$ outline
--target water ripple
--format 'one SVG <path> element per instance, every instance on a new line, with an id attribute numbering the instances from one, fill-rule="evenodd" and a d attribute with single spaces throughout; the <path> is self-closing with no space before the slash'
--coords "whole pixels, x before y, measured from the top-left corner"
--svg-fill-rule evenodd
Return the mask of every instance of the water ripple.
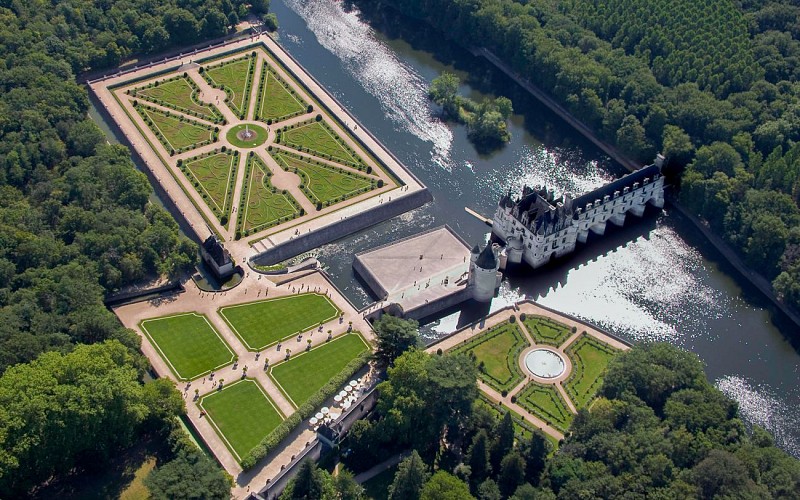
<path id="1" fill-rule="evenodd" d="M 796 408 L 790 408 L 785 398 L 779 397 L 773 389 L 762 384 L 755 385 L 746 379 L 738 376 L 725 376 L 716 381 L 716 387 L 729 397 L 738 402 L 740 415 L 746 423 L 759 425 L 772 433 L 775 439 L 776 445 L 796 457 L 800 457 L 800 443 L 791 430 L 800 428 L 800 417 L 796 412 Z"/>
<path id="2" fill-rule="evenodd" d="M 339 58 L 345 67 L 366 90 L 378 99 L 386 115 L 396 124 L 424 141 L 432 143 L 431 159 L 436 164 L 449 171 L 454 167 L 450 153 L 454 135 L 447 126 L 433 116 L 427 96 L 428 83 L 411 67 L 398 59 L 395 53 L 378 39 L 370 26 L 360 20 L 356 10 L 345 12 L 340 2 L 325 0 L 310 2 L 298 0 L 285 0 L 286 5 L 302 17 L 321 45 Z"/>

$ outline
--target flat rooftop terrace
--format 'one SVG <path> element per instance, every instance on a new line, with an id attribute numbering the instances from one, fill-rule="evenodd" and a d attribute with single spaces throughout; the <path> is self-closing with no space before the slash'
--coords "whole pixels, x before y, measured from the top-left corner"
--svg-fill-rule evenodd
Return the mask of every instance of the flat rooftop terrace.
<path id="1" fill-rule="evenodd" d="M 425 295 L 425 291 L 443 284 L 446 280 L 451 289 L 468 272 L 469 267 L 470 247 L 449 226 L 443 226 L 407 238 L 360 253 L 355 256 L 354 266 L 371 290 L 378 298 L 400 303 L 406 302 L 414 296 Z"/>

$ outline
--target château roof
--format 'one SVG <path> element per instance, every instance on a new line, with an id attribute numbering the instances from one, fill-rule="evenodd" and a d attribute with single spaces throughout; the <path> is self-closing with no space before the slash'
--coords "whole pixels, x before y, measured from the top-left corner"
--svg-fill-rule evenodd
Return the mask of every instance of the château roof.
<path id="1" fill-rule="evenodd" d="M 637 171 L 626 175 L 579 197 L 575 198 L 572 206 L 575 208 L 584 208 L 589 203 L 593 203 L 598 199 L 602 200 L 607 195 L 613 197 L 614 192 L 618 191 L 622 192 L 625 187 L 632 187 L 635 182 L 641 183 L 646 178 L 653 180 L 659 176 L 661 172 L 660 167 L 654 164 L 646 166 Z"/>
<path id="2" fill-rule="evenodd" d="M 491 247 L 491 243 L 488 243 L 484 249 L 478 257 L 476 261 L 476 266 L 485 269 L 494 269 L 497 265 L 497 261 L 493 251 Z"/>

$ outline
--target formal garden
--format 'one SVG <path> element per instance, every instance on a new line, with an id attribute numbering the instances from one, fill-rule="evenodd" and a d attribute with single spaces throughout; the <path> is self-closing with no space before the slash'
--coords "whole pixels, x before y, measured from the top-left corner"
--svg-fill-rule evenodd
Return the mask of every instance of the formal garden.
<path id="1" fill-rule="evenodd" d="M 207 124 L 194 121 L 183 116 L 174 114 L 155 107 L 135 102 L 134 107 L 140 115 L 147 126 L 152 130 L 166 150 L 172 155 L 177 154 L 215 142 L 218 137 L 218 128 Z"/>
<path id="2" fill-rule="evenodd" d="M 204 201 L 218 218 L 223 226 L 227 224 L 232 204 L 233 193 L 239 159 L 239 151 L 225 149 L 224 147 L 184 161 L 178 160 L 178 166 L 187 177 Z"/>
<path id="3" fill-rule="evenodd" d="M 351 171 L 315 160 L 302 157 L 298 154 L 274 149 L 271 154 L 282 169 L 299 175 L 302 180 L 300 188 L 307 198 L 320 209 L 362 194 L 382 185 L 383 181 L 369 178 Z"/>
<path id="4" fill-rule="evenodd" d="M 519 354 L 530 345 L 517 325 L 506 322 L 490 329 L 485 333 L 472 339 L 468 343 L 458 347 L 454 352 L 465 353 L 477 363 L 480 378 L 486 383 L 500 392 L 508 392 L 522 382 L 525 377 L 520 368 L 518 360 Z"/>
<path id="5" fill-rule="evenodd" d="M 291 403 L 296 407 L 302 406 L 306 402 L 349 364 L 363 353 L 368 351 L 369 347 L 359 333 L 351 332 L 314 348 L 308 349 L 309 344 L 304 341 L 286 343 L 284 347 L 287 351 L 287 359 L 270 368 L 269 374 Z"/>
<path id="6" fill-rule="evenodd" d="M 304 211 L 292 195 L 285 190 L 279 190 L 271 184 L 270 179 L 273 174 L 260 157 L 250 154 L 247 161 L 244 183 L 245 193 L 242 197 L 237 219 L 237 226 L 243 235 L 247 236 L 252 233 L 278 225 L 304 215 Z"/>
<path id="7" fill-rule="evenodd" d="M 495 391 L 495 398 L 507 398 L 519 407 L 518 411 L 537 417 L 562 434 L 568 429 L 575 414 L 569 404 L 577 410 L 590 404 L 601 384 L 608 362 L 620 351 L 585 331 L 577 335 L 577 328 L 568 326 L 548 317 L 521 313 L 518 319 L 515 315 L 451 348 L 451 352 L 466 354 L 477 366 L 479 379 L 491 389 L 485 397 L 488 402 L 491 391 Z M 511 408 L 504 408 L 516 417 L 519 432 L 524 433 L 527 427 L 524 416 L 516 414 Z"/>
<path id="8" fill-rule="evenodd" d="M 186 381 L 196 379 L 235 361 L 236 357 L 234 353 L 204 315 L 189 312 L 182 314 L 145 320 L 140 323 L 140 327 L 177 378 Z"/>
<path id="9" fill-rule="evenodd" d="M 195 117 L 204 119 L 214 123 L 223 123 L 224 120 L 219 110 L 211 104 L 203 103 L 199 97 L 199 89 L 196 83 L 184 73 L 165 80 L 152 82 L 140 88 L 135 89 L 131 94 L 136 97 Z"/>
<path id="10" fill-rule="evenodd" d="M 207 82 L 214 87 L 226 91 L 226 96 L 225 102 L 240 119 L 245 119 L 248 111 L 257 58 L 254 52 L 244 57 L 226 61 L 202 68 L 201 73 Z"/>
<path id="11" fill-rule="evenodd" d="M 542 316 L 529 316 L 524 319 L 523 324 L 533 339 L 538 344 L 542 344 L 557 347 L 561 346 L 577 329 L 571 328 L 563 324 Z"/>
<path id="12" fill-rule="evenodd" d="M 342 138 L 321 120 L 321 115 L 317 115 L 314 119 L 309 120 L 280 129 L 276 142 L 283 144 L 291 148 L 317 156 L 324 159 L 351 166 L 360 170 L 366 170 L 366 165 L 358 153 L 346 144 Z"/>
<path id="13" fill-rule="evenodd" d="M 313 107 L 305 102 L 304 98 L 299 95 L 275 72 L 264 66 L 261 76 L 257 99 L 256 118 L 268 124 L 286 120 L 313 111 Z"/>
<path id="14" fill-rule="evenodd" d="M 516 403 L 548 423 L 559 431 L 564 432 L 569 428 L 573 418 L 573 414 L 559 392 L 553 384 L 544 384 L 534 381 L 530 381 L 516 396 Z"/>
<path id="15" fill-rule="evenodd" d="M 619 351 L 607 344 L 589 335 L 584 332 L 581 337 L 571 344 L 565 351 L 572 361 L 573 369 L 564 385 L 566 392 L 577 408 L 586 407 L 602 384 L 603 375 L 610 361 Z"/>
<path id="16" fill-rule="evenodd" d="M 200 398 L 198 405 L 206 413 L 206 417 L 237 460 L 240 461 L 282 422 L 284 418 L 259 383 L 252 379 L 245 378 L 231 383 L 222 383 L 221 388 Z"/>
<path id="17" fill-rule="evenodd" d="M 342 311 L 325 295 L 318 293 L 306 293 L 280 297 L 224 307 L 218 311 L 249 351 L 258 351 L 286 340 L 288 344 L 296 344 L 288 339 L 319 326 L 340 316 Z"/>

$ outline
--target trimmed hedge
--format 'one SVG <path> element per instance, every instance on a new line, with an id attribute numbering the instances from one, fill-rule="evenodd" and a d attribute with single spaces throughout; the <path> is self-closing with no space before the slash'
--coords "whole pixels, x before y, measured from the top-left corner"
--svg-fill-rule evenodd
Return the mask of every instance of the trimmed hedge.
<path id="1" fill-rule="evenodd" d="M 342 385 L 367 363 L 372 355 L 371 351 L 367 350 L 351 361 L 335 376 L 324 386 L 312 396 L 291 415 L 287 418 L 243 458 L 240 463 L 243 469 L 247 470 L 253 467 L 281 443 L 291 432 L 298 425 L 304 420 L 315 414 L 318 407 L 327 399 L 337 393 Z"/>

